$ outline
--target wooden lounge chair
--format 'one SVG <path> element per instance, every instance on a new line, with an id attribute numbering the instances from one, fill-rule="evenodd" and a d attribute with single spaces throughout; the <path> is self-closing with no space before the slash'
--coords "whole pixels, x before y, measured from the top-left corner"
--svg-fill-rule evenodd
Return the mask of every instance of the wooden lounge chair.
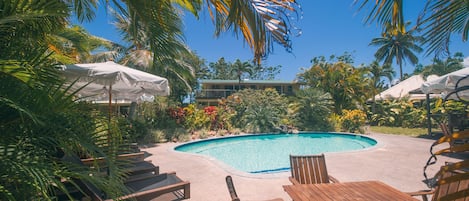
<path id="1" fill-rule="evenodd" d="M 150 200 L 167 193 L 172 193 L 179 199 L 190 199 L 190 183 L 182 180 L 174 173 L 166 173 L 155 175 L 148 174 L 147 173 L 148 177 L 141 177 L 140 179 L 126 182 L 125 186 L 129 189 L 129 193 L 113 200 L 141 200 L 143 201 Z M 86 193 L 85 197 L 94 201 L 109 201 L 114 199 L 106 198 L 100 190 L 88 183 L 76 181 L 80 186 L 82 190 Z"/>
<path id="2" fill-rule="evenodd" d="M 328 174 L 326 166 L 325 157 L 323 153 L 319 155 L 306 155 L 300 156 L 290 155 L 291 175 L 290 180 L 294 185 L 299 184 L 306 184 L 327 183 L 340 183 L 337 179 L 329 175 Z"/>
<path id="3" fill-rule="evenodd" d="M 130 176 L 144 173 L 151 172 L 156 175 L 159 174 L 159 166 L 155 166 L 151 161 L 146 161 L 145 159 L 144 152 L 139 152 L 137 153 L 121 154 L 117 156 L 117 158 L 119 165 L 124 171 L 124 173 Z M 89 168 L 94 168 L 99 167 L 102 172 L 106 172 L 107 168 L 106 160 L 102 156 L 97 158 L 91 158 L 81 159 L 81 162 L 85 165 L 91 167 Z"/>
<path id="4" fill-rule="evenodd" d="M 175 172 L 158 174 L 154 174 L 153 172 L 144 172 L 146 173 L 136 174 L 126 179 L 124 184 L 129 193 L 114 199 L 119 200 L 150 200 L 167 193 L 172 193 L 179 199 L 186 199 L 190 198 L 190 183 L 177 177 Z M 111 200 L 98 188 L 92 184 L 78 179 L 68 178 L 74 181 L 74 183 L 78 185 L 79 189 L 76 189 L 74 185 L 75 190 L 73 193 L 74 198 L 78 200 L 91 200 L 96 201 Z M 62 160 L 76 164 L 82 165 L 86 167 L 81 160 L 74 156 L 66 156 Z M 96 176 L 102 176 L 101 174 Z"/>
<path id="5" fill-rule="evenodd" d="M 225 179 L 226 181 L 227 187 L 230 194 L 231 198 L 232 201 L 240 201 L 240 200 L 236 192 L 233 182 L 232 178 L 229 174 Z M 279 198 L 274 198 L 276 199 L 264 200 L 265 201 L 283 201 L 283 199 Z"/>
<path id="6" fill-rule="evenodd" d="M 469 173 L 461 170 L 460 168 L 468 165 L 468 161 L 461 162 L 450 164 L 441 167 L 440 171 L 437 173 L 438 179 L 436 186 L 433 190 L 424 190 L 416 192 L 407 193 L 413 196 L 421 196 L 423 201 L 428 201 L 427 195 L 432 195 L 432 201 L 448 200 L 452 200 L 465 201 L 469 200 Z"/>

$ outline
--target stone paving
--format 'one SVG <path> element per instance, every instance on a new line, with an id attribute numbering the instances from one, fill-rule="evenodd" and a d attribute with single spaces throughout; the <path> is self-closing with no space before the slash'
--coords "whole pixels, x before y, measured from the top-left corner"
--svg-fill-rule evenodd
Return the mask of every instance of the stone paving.
<path id="1" fill-rule="evenodd" d="M 328 172 L 342 182 L 351 181 L 378 180 L 406 192 L 428 189 L 424 183 L 423 168 L 430 155 L 429 148 L 436 139 L 431 139 L 392 135 L 372 133 L 367 135 L 377 140 L 378 144 L 371 148 L 365 150 L 341 153 L 325 153 Z M 225 165 L 218 161 L 209 157 L 179 152 L 172 150 L 180 143 L 162 143 L 155 146 L 141 149 L 150 155 L 145 160 L 150 160 L 160 167 L 160 172 L 168 172 L 175 171 L 180 178 L 191 182 L 191 200 L 198 201 L 222 201 L 231 200 L 225 182 L 225 175 L 232 175 L 238 195 L 243 200 L 263 200 L 275 198 L 291 199 L 284 191 L 282 186 L 291 184 L 288 179 L 290 173 L 286 172 L 271 174 L 250 174 L 238 171 Z M 430 166 L 427 171 L 428 175 L 433 176 L 445 161 L 452 162 L 459 161 L 461 157 L 469 157 L 462 155 L 438 156 L 437 164 Z M 441 145 L 438 149 L 445 146 Z"/>

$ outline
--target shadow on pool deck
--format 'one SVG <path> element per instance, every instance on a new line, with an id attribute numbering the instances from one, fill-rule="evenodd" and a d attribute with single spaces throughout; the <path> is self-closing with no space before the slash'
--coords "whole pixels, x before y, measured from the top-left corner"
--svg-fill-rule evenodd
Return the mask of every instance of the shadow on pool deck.
<path id="1" fill-rule="evenodd" d="M 366 150 L 340 153 L 325 153 L 329 173 L 342 182 L 351 181 L 378 180 L 406 192 L 427 189 L 424 182 L 423 169 L 430 155 L 429 149 L 434 140 L 420 137 L 412 137 L 372 133 L 367 135 L 377 140 L 378 144 L 374 147 Z M 288 178 L 291 172 L 286 172 L 271 174 L 249 174 L 237 171 L 213 159 L 203 156 L 177 152 L 172 149 L 180 143 L 163 143 L 153 147 L 141 149 L 149 153 L 149 157 L 147 159 L 160 166 L 160 172 L 166 172 L 175 171 L 180 178 L 191 182 L 191 200 L 200 201 L 220 201 L 231 200 L 225 182 L 225 175 L 232 175 L 239 197 L 243 200 L 260 200 L 280 197 L 286 200 L 292 200 L 283 190 L 282 185 L 290 185 Z M 469 157 L 466 153 L 455 155 L 439 156 L 436 164 L 431 166 L 427 170 L 428 176 L 433 176 L 444 162 L 454 162 Z"/>

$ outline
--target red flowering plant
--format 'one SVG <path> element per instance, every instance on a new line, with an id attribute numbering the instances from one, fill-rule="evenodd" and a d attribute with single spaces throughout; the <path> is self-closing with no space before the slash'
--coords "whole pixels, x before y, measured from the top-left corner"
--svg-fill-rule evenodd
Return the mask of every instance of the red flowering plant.
<path id="1" fill-rule="evenodd" d="M 185 110 L 183 108 L 179 107 L 175 108 L 169 108 L 168 111 L 169 116 L 176 120 L 176 121 L 178 124 L 182 124 L 184 122 L 185 118 Z"/>
<path id="2" fill-rule="evenodd" d="M 218 122 L 217 107 L 213 106 L 208 106 L 204 108 L 205 115 L 207 115 L 209 117 L 210 121 L 210 130 L 216 130 L 218 127 Z"/>

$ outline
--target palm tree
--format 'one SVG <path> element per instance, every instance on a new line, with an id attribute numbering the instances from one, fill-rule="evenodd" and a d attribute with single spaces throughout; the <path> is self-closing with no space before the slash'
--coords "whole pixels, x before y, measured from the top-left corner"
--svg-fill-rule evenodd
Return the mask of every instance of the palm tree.
<path id="1" fill-rule="evenodd" d="M 231 65 L 231 73 L 234 73 L 236 76 L 238 80 L 238 89 L 240 90 L 242 80 L 244 72 L 245 73 L 249 73 L 247 74 L 252 75 L 253 71 L 251 63 L 247 61 L 243 62 L 242 62 L 238 59 L 232 64 Z"/>
<path id="2" fill-rule="evenodd" d="M 378 50 L 376 51 L 375 56 L 378 61 L 384 61 L 385 64 L 392 64 L 394 59 L 399 66 L 400 74 L 400 80 L 404 79 L 403 78 L 403 74 L 402 65 L 406 60 L 409 60 L 411 64 L 416 65 L 418 62 L 418 58 L 414 53 L 420 53 L 423 49 L 418 45 L 422 40 L 422 38 L 418 36 L 414 36 L 413 33 L 416 29 L 413 29 L 407 32 L 403 32 L 397 29 L 390 24 L 388 24 L 387 28 L 382 37 L 372 39 L 370 45 L 379 46 Z"/>
<path id="3" fill-rule="evenodd" d="M 153 26 L 161 26 L 158 29 L 162 31 L 158 36 L 159 45 L 151 47 L 151 38 L 145 30 L 149 29 L 142 24 L 138 25 L 133 21 L 125 16 L 116 12 L 113 13 L 117 21 L 115 24 L 120 31 L 126 41 L 130 46 L 122 50 L 116 57 L 116 62 L 120 63 L 124 65 L 139 69 L 162 76 L 168 79 L 171 84 L 171 96 L 181 102 L 186 95 L 191 91 L 195 84 L 195 71 L 189 62 L 189 58 L 194 57 L 191 52 L 183 42 L 182 22 L 177 12 L 169 12 L 172 8 L 166 3 L 168 12 L 161 12 L 159 17 L 164 19 L 158 24 L 155 23 Z M 134 38 L 133 32 L 138 33 L 138 37 Z M 171 33 L 172 34 L 164 34 L 163 31 Z"/>
<path id="4" fill-rule="evenodd" d="M 424 9 L 418 19 L 417 26 L 422 30 L 423 44 L 428 46 L 426 53 L 427 55 L 434 54 L 438 56 L 443 54 L 450 55 L 449 48 L 448 48 L 452 34 L 456 33 L 462 35 L 462 40 L 467 41 L 469 34 L 469 20 L 467 20 L 469 13 L 466 1 L 460 0 L 427 0 Z M 385 28 L 387 23 L 391 22 L 391 24 L 400 26 L 401 33 L 404 25 L 403 0 L 363 0 L 355 2 L 361 2 L 360 10 L 368 5 L 372 5 L 371 11 L 366 19 L 366 21 L 370 23 L 376 20 L 380 24 Z"/>
<path id="5" fill-rule="evenodd" d="M 375 95 L 378 94 L 378 91 L 383 88 L 383 83 L 381 79 L 383 78 L 383 77 L 388 79 L 389 83 L 391 83 L 395 72 L 393 70 L 391 66 L 392 65 L 387 64 L 383 65 L 380 65 L 378 61 L 373 61 L 366 69 L 369 73 L 372 89 L 372 111 L 374 114 L 376 105 L 375 100 Z"/>

